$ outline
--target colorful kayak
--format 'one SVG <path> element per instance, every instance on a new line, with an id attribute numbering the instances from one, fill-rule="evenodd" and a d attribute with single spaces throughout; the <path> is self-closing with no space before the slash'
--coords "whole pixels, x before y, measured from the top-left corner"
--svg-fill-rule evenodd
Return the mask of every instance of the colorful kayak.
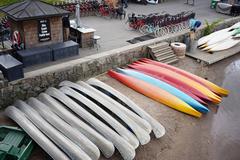
<path id="1" fill-rule="evenodd" d="M 178 87 L 177 88 L 183 87 L 184 88 L 188 91 L 192 93 L 194 95 L 205 101 L 209 102 L 212 100 L 206 96 L 199 91 L 193 87 L 188 85 L 189 84 L 186 84 L 180 80 L 180 79 L 169 76 L 162 75 L 161 72 L 159 75 L 158 71 L 152 71 L 148 68 L 149 69 L 144 69 L 143 66 L 137 66 L 136 64 L 134 65 L 128 65 L 129 67 L 137 70 L 142 72 L 146 74 L 154 77 L 163 81 L 167 83 L 167 82 L 171 82 L 172 84 L 176 84 L 174 85 Z M 155 68 L 156 70 L 156 67 Z"/>
<path id="2" fill-rule="evenodd" d="M 113 78 L 114 78 L 127 86 L 144 95 L 159 102 L 177 110 L 196 117 L 201 117 L 202 114 L 201 113 L 197 111 L 186 103 L 175 96 L 165 91 L 160 88 L 154 86 L 143 81 L 117 72 L 111 70 L 107 73 Z"/>
<path id="3" fill-rule="evenodd" d="M 172 83 L 172 82 L 165 79 L 161 77 L 157 76 L 153 74 L 142 71 L 140 72 L 143 73 L 146 75 L 148 75 L 155 78 L 163 81 L 176 88 L 180 90 L 191 97 L 196 100 L 202 104 L 207 105 L 207 103 L 205 102 L 197 96 L 192 93 L 183 87 L 179 85 L 177 85 L 174 83 Z"/>
<path id="4" fill-rule="evenodd" d="M 212 91 L 217 94 L 223 96 L 227 96 L 229 93 L 229 91 L 209 81 L 201 77 L 195 75 L 191 73 L 175 67 L 170 65 L 155 61 L 148 59 L 143 59 L 141 60 L 147 63 L 152 64 L 162 67 L 163 67 L 170 70 L 180 74 L 193 80 L 205 86 Z"/>
<path id="5" fill-rule="evenodd" d="M 195 100 L 194 99 L 183 92 L 172 86 L 160 80 L 149 76 L 134 70 L 130 69 L 122 69 L 118 68 L 117 71 L 124 74 L 140 80 L 142 80 L 148 83 L 158 87 L 166 91 L 182 100 L 191 106 L 198 111 L 203 113 L 207 113 L 209 111 L 208 108 L 207 108 Z"/>
<path id="6" fill-rule="evenodd" d="M 142 70 L 151 73 L 155 74 L 158 76 L 163 77 L 168 80 L 179 85 L 181 85 L 186 88 L 194 94 L 202 98 L 207 99 L 217 104 L 221 102 L 221 97 L 218 96 L 202 85 L 193 80 L 186 77 L 182 75 L 167 69 L 158 66 L 145 63 L 141 64 L 134 63 L 133 65 L 128 65 L 133 68 L 141 71 Z"/>

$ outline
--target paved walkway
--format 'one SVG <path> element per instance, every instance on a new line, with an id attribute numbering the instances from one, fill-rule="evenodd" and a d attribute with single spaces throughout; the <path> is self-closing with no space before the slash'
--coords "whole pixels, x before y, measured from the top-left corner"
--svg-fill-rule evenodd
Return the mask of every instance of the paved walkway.
<path id="1" fill-rule="evenodd" d="M 97 30 L 95 34 L 101 36 L 99 43 L 101 47 L 97 50 L 96 48 L 90 48 L 80 49 L 80 55 L 78 56 L 68 58 L 58 61 L 26 68 L 25 71 L 30 71 L 47 66 L 60 63 L 79 58 L 102 52 L 107 51 L 125 46 L 131 44 L 125 41 L 132 39 L 136 37 L 142 36 L 142 34 L 137 31 L 131 30 L 127 27 L 126 20 L 112 19 L 102 17 L 92 16 L 87 17 L 81 17 L 81 24 L 93 28 Z M 210 9 L 210 0 L 195 0 L 195 6 L 188 5 L 184 4 L 185 0 L 168 0 L 164 2 L 157 5 L 150 5 L 152 4 L 145 5 L 133 3 L 129 3 L 129 7 L 127 9 L 127 13 L 131 13 L 133 12 L 139 14 L 145 14 L 156 13 L 164 11 L 171 14 L 175 14 L 179 13 L 183 11 L 194 11 L 196 14 L 196 18 L 202 21 L 206 20 L 211 21 L 221 18 L 220 19 L 230 18 L 230 17 L 222 14 L 216 13 L 214 9 Z"/>
<path id="2" fill-rule="evenodd" d="M 125 24 L 126 20 L 107 19 L 102 17 L 97 17 L 93 16 L 91 17 L 85 17 L 81 18 L 83 24 L 96 29 L 97 30 L 96 34 L 102 37 L 101 38 L 100 43 L 101 47 L 98 51 L 99 52 L 105 51 L 121 47 L 130 44 L 126 41 L 142 35 L 138 31 L 132 31 L 127 29 L 127 24 Z M 206 20 L 211 21 L 221 18 L 222 19 L 230 17 L 228 16 L 216 13 L 214 9 L 210 9 L 210 0 L 195 0 L 195 6 L 188 5 L 184 4 L 185 0 L 167 0 L 169 1 L 156 5 L 146 5 L 130 3 L 127 9 L 127 13 L 133 12 L 139 14 L 147 14 L 160 12 L 165 11 L 171 14 L 175 14 L 184 11 L 192 11 L 196 12 L 196 17 L 202 21 Z M 97 52 L 96 49 L 84 50 L 80 53 L 84 56 Z"/>

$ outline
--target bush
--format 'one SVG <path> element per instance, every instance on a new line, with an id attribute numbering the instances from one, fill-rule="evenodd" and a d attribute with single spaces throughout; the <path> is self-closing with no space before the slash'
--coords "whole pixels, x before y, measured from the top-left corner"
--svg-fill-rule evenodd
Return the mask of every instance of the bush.
<path id="1" fill-rule="evenodd" d="M 20 2 L 19 0 L 0 0 L 0 6 L 8 5 L 13 3 Z"/>
<path id="2" fill-rule="evenodd" d="M 222 22 L 222 19 L 219 19 L 214 21 L 210 24 L 207 20 L 205 20 L 205 24 L 207 25 L 205 29 L 204 30 L 204 36 L 211 34 L 213 31 L 214 33 L 215 28 L 217 27 L 220 22 Z"/>

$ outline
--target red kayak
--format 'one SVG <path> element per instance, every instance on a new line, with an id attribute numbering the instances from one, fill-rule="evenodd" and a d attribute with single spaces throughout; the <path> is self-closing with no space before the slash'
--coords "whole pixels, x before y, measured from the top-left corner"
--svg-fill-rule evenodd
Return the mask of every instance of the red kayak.
<path id="1" fill-rule="evenodd" d="M 141 59 L 141 61 L 146 63 L 151 64 L 165 68 L 180 74 L 185 76 L 186 77 L 187 77 L 203 85 L 215 93 L 222 96 L 227 96 L 229 93 L 229 91 L 221 87 L 220 87 L 213 83 L 201 77 L 195 75 L 191 73 L 175 67 L 170 65 L 155 61 L 145 58 L 143 59 Z"/>
<path id="2" fill-rule="evenodd" d="M 161 103 L 177 110 L 196 117 L 201 117 L 202 114 L 196 110 L 180 99 L 166 91 L 158 87 L 156 87 L 146 82 L 120 73 L 111 70 L 107 72 L 109 75 L 127 86 L 140 93 L 152 99 Z"/>
<path id="3" fill-rule="evenodd" d="M 176 84 L 169 81 L 161 77 L 157 76 L 153 74 L 142 71 L 141 72 L 152 77 L 157 78 L 155 79 L 159 79 L 163 81 L 164 81 L 170 85 L 171 85 L 185 93 L 194 99 L 201 103 L 205 105 L 207 105 L 207 103 L 205 102 L 197 96 L 193 94 L 186 89 L 181 86 L 177 85 Z"/>
<path id="4" fill-rule="evenodd" d="M 133 63 L 133 65 L 129 65 L 130 67 L 141 71 L 145 71 L 146 73 L 150 73 L 167 80 L 170 81 L 175 84 L 183 87 L 197 96 L 203 99 L 217 103 L 217 104 L 221 102 L 221 97 L 218 96 L 205 87 L 198 83 L 184 76 L 170 70 L 153 65 L 145 63 L 139 64 L 142 62 L 137 62 L 139 63 Z"/>

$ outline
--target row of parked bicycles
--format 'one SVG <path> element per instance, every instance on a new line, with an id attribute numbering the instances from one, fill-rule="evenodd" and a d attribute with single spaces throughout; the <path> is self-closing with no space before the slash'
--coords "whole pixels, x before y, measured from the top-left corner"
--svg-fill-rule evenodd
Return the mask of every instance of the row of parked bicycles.
<path id="1" fill-rule="evenodd" d="M 73 1 L 69 2 L 62 1 L 52 4 L 58 7 L 69 11 L 73 13 L 77 12 L 76 11 L 76 5 L 79 4 L 80 6 L 80 15 L 83 16 L 88 16 L 93 15 L 107 17 L 112 18 L 116 18 L 120 17 L 121 18 L 126 15 L 126 13 L 122 7 L 116 8 L 114 8 L 105 3 L 105 1 L 100 2 L 96 0 L 92 0 L 88 1 L 84 1 L 76 2 L 78 1 L 72 2 Z"/>
<path id="2" fill-rule="evenodd" d="M 7 17 L 4 17 L 0 19 L 0 40 L 2 41 L 10 39 L 10 25 L 9 21 Z"/>
<path id="3" fill-rule="evenodd" d="M 189 28 L 189 20 L 195 18 L 195 13 L 191 11 L 187 11 L 189 12 L 182 12 L 178 14 L 174 15 L 168 14 L 164 12 L 160 13 L 156 13 L 147 15 L 137 15 L 134 13 L 128 14 L 128 19 L 127 21 L 128 25 L 127 25 L 129 29 L 139 30 L 142 34 L 153 34 L 158 37 L 173 33 L 179 32 Z"/>

